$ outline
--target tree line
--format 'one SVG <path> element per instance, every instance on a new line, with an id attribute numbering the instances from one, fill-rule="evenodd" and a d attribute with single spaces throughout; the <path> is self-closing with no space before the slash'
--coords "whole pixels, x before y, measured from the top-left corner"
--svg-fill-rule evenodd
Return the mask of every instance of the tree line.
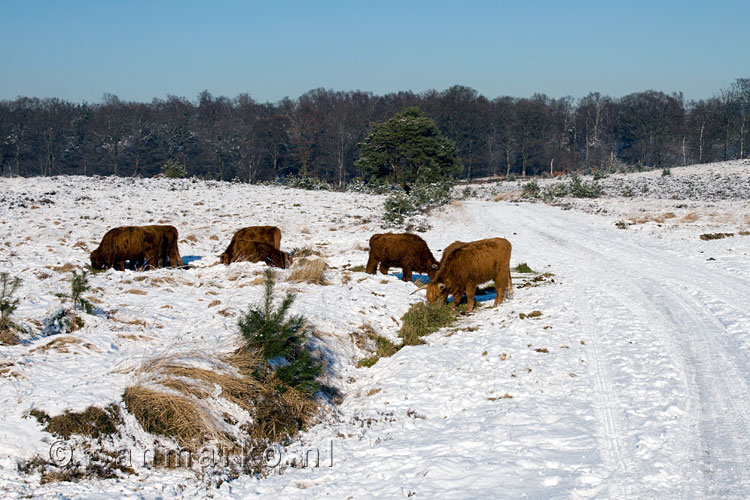
<path id="1" fill-rule="evenodd" d="M 125 101 L 106 93 L 101 103 L 74 103 L 59 99 L 22 97 L 0 101 L 0 173 L 23 176 L 71 174 L 95 175 L 152 176 L 160 173 L 167 162 L 178 162 L 188 174 L 214 179 L 256 182 L 290 176 L 313 177 L 332 183 L 346 183 L 358 175 L 359 146 L 373 130 L 373 125 L 385 121 L 409 107 L 416 107 L 436 123 L 441 134 L 455 142 L 463 167 L 460 178 L 522 175 L 629 167 L 656 168 L 748 157 L 750 134 L 750 78 L 742 78 L 707 99 L 685 101 L 682 94 L 648 90 L 616 98 L 593 92 L 582 98 L 552 98 L 540 93 L 527 98 L 505 96 L 489 99 L 469 87 L 457 85 L 442 91 L 400 92 L 377 96 L 369 92 L 314 89 L 295 99 L 286 98 L 276 103 L 259 103 L 244 93 L 232 99 L 202 91 L 195 102 L 174 95 L 147 103 Z"/>

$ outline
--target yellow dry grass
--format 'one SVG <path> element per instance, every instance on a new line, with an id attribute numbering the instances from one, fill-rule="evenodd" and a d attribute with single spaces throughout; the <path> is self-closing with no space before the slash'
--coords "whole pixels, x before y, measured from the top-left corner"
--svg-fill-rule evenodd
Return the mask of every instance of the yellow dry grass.
<path id="1" fill-rule="evenodd" d="M 222 433 L 208 413 L 203 408 L 199 408 L 190 398 L 174 393 L 162 391 L 138 384 L 125 389 L 123 396 L 123 402 L 130 413 L 134 415 L 144 429 L 151 433 L 173 437 L 181 447 L 189 448 L 210 438 L 222 438 Z"/>
<path id="2" fill-rule="evenodd" d="M 308 283 L 322 285 L 328 284 L 325 278 L 325 272 L 327 265 L 324 259 L 315 259 L 313 260 L 301 259 L 298 264 L 293 267 L 286 281 L 299 283 L 303 282 Z"/>
<path id="3" fill-rule="evenodd" d="M 49 265 L 45 266 L 45 268 L 53 270 L 57 272 L 64 273 L 70 272 L 78 268 L 71 263 L 67 263 L 61 266 L 51 266 Z"/>
<path id="4" fill-rule="evenodd" d="M 0 345 L 15 345 L 19 343 L 20 339 L 14 330 L 10 328 L 5 328 L 7 329 L 0 330 Z"/>
<path id="5" fill-rule="evenodd" d="M 295 390 L 287 387 L 280 391 L 281 382 L 272 375 L 262 381 L 255 377 L 261 360 L 258 354 L 242 349 L 238 349 L 216 359 L 197 352 L 191 352 L 158 357 L 145 361 L 138 370 L 138 383 L 128 388 L 123 396 L 128 409 L 148 432 L 171 436 L 183 447 L 191 447 L 210 439 L 228 445 L 232 445 L 232 437 L 222 429 L 223 414 L 216 414 L 208 402 L 213 398 L 221 398 L 232 403 L 252 416 L 252 423 L 245 428 L 251 439 L 276 441 L 297 431 L 308 424 L 316 412 L 317 404 Z"/>
<path id="6" fill-rule="evenodd" d="M 698 220 L 700 218 L 698 214 L 694 212 L 692 212 L 682 217 L 681 220 L 683 222 L 694 222 Z"/>
<path id="7" fill-rule="evenodd" d="M 116 315 L 111 315 L 111 319 L 116 322 L 125 324 L 145 327 L 149 325 L 145 320 L 139 319 L 130 320 L 121 318 Z"/>
<path id="8" fill-rule="evenodd" d="M 496 195 L 492 200 L 496 202 L 503 201 L 514 201 L 522 199 L 522 193 L 518 191 L 502 193 Z"/>
<path id="9" fill-rule="evenodd" d="M 69 351 L 68 347 L 79 344 L 83 344 L 83 342 L 80 338 L 71 336 L 59 336 L 47 344 L 31 349 L 31 352 L 46 352 L 53 350 L 64 353 L 68 353 Z"/>

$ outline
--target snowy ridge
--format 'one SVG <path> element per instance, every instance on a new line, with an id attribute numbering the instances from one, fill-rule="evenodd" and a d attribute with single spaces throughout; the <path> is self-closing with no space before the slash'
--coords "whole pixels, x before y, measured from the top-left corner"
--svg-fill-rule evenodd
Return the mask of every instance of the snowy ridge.
<path id="1" fill-rule="evenodd" d="M 411 304 L 425 298 L 397 278 L 346 271 L 365 262 L 368 236 L 379 231 L 382 197 L 223 183 L 161 180 L 62 177 L 0 180 L 0 227 L 7 228 L 0 269 L 24 278 L 16 319 L 31 328 L 58 306 L 54 293 L 66 289 L 70 273 L 64 265 L 82 266 L 108 227 L 127 224 L 171 223 L 180 231 L 180 254 L 192 257 L 191 269 L 97 274 L 91 277 L 92 296 L 107 315 L 85 315 L 86 325 L 65 348 L 42 349 L 60 336 L 40 338 L 0 349 L 0 409 L 4 425 L 0 433 L 0 490 L 5 497 L 35 496 L 69 498 L 183 498 L 273 496 L 288 498 L 406 497 L 449 498 L 748 498 L 750 492 L 750 235 L 701 242 L 700 233 L 750 230 L 745 201 L 730 199 L 683 202 L 640 197 L 574 201 L 570 211 L 542 204 L 469 199 L 454 203 L 428 216 L 431 229 L 422 235 L 437 257 L 450 242 L 501 236 L 513 242 L 512 266 L 525 262 L 536 271 L 554 273 L 554 282 L 516 289 L 514 299 L 496 308 L 484 307 L 426 339 L 427 345 L 406 348 L 368 368 L 354 367 L 365 354 L 352 337 L 364 323 L 395 342 L 401 317 Z M 279 271 L 279 293 L 288 290 L 298 293 L 292 312 L 305 315 L 316 328 L 316 342 L 331 364 L 327 382 L 339 388 L 345 397 L 285 453 L 320 450 L 320 467 L 286 467 L 262 480 L 246 476 L 220 483 L 221 469 L 208 474 L 136 466 L 138 473 L 121 479 L 39 484 L 39 476 L 19 474 L 16 462 L 47 453 L 54 440 L 27 412 L 38 407 L 52 414 L 120 401 L 123 389 L 135 379 L 140 361 L 164 352 L 223 352 L 236 338 L 236 316 L 261 297 L 260 264 L 212 265 L 238 227 L 269 223 L 282 228 L 282 249 L 312 247 L 328 261 L 328 286 L 287 283 Z M 141 449 L 153 440 L 129 417 L 119 446 Z M 662 222 L 636 222 L 623 231 L 614 224 L 631 216 L 653 218 L 670 210 L 676 215 Z M 710 183 L 720 165 L 685 167 Z M 543 314 L 530 320 L 518 316 L 534 309 Z M 729 164 L 740 175 L 746 163 Z"/>

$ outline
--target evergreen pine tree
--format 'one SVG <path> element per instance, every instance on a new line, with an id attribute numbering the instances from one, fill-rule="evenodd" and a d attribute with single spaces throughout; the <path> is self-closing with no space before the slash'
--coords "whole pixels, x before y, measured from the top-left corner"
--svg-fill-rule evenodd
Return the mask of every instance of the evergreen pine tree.
<path id="1" fill-rule="evenodd" d="M 251 307 L 246 314 L 239 319 L 238 324 L 241 334 L 245 341 L 245 348 L 259 351 L 264 361 L 258 376 L 265 378 L 273 365 L 277 365 L 274 371 L 277 377 L 284 383 L 306 393 L 313 393 L 318 387 L 316 379 L 322 371 L 322 365 L 313 358 L 305 347 L 308 333 L 305 327 L 306 322 L 303 316 L 297 315 L 285 318 L 296 296 L 288 292 L 276 310 L 273 305 L 275 281 L 274 271 L 269 268 L 265 272 L 264 284 L 265 288 L 263 304 L 259 307 Z"/>

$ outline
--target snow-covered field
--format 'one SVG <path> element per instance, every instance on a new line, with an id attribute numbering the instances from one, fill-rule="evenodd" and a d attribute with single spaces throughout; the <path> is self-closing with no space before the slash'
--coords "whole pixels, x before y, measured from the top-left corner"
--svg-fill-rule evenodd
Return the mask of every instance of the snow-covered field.
<path id="1" fill-rule="evenodd" d="M 450 242 L 500 236 L 513 242 L 512 266 L 525 262 L 535 271 L 555 273 L 552 281 L 516 289 L 514 298 L 496 308 L 485 306 L 426 339 L 426 345 L 405 348 L 369 368 L 357 368 L 355 362 L 369 354 L 357 345 L 358 333 L 364 325 L 396 342 L 402 314 L 425 296 L 397 278 L 346 270 L 366 263 L 368 237 L 379 231 L 383 197 L 185 180 L 62 177 L 0 180 L 0 270 L 23 278 L 15 319 L 39 334 L 43 321 L 60 307 L 55 293 L 70 290 L 70 269 L 82 268 L 107 229 L 118 225 L 170 223 L 180 231 L 180 251 L 191 269 L 100 273 L 89 278 L 98 315 L 84 315 L 85 327 L 71 335 L 39 336 L 16 346 L 0 346 L 0 493 L 3 497 L 106 498 L 217 498 L 262 496 L 320 498 L 418 497 L 427 498 L 750 498 L 750 235 L 750 209 L 741 189 L 724 198 L 662 196 L 646 195 L 567 201 L 564 207 L 473 198 L 456 202 L 429 215 L 430 230 L 421 234 L 437 257 Z M 282 249 L 310 247 L 322 253 L 329 266 L 326 286 L 285 282 L 288 271 L 279 271 L 278 292 L 297 291 L 293 312 L 305 315 L 315 329 L 315 344 L 330 362 L 327 383 L 342 391 L 341 405 L 326 406 L 319 422 L 281 453 L 283 464 L 304 455 L 313 458 L 308 467 L 280 466 L 263 479 L 247 476 L 221 482 L 221 463 L 210 471 L 152 468 L 142 456 L 156 443 L 128 414 L 121 437 L 106 446 L 130 450 L 135 473 L 118 479 L 41 483 L 39 474 L 20 474 L 18 464 L 37 455 L 47 458 L 56 439 L 28 414 L 37 408 L 52 414 L 121 402 L 123 389 L 137 380 L 142 362 L 167 353 L 224 352 L 237 340 L 237 316 L 262 298 L 261 264 L 213 265 L 237 228 L 264 224 L 276 225 L 282 229 Z M 740 184 L 750 182 L 750 163 L 737 162 L 687 168 L 707 185 L 731 171 Z M 733 232 L 734 237 L 702 242 L 700 233 Z M 633 175 L 632 183 L 661 181 L 659 173 Z M 672 169 L 672 183 L 688 171 Z M 535 310 L 542 316 L 520 319 Z M 74 457 L 82 454 L 71 441 Z"/>

